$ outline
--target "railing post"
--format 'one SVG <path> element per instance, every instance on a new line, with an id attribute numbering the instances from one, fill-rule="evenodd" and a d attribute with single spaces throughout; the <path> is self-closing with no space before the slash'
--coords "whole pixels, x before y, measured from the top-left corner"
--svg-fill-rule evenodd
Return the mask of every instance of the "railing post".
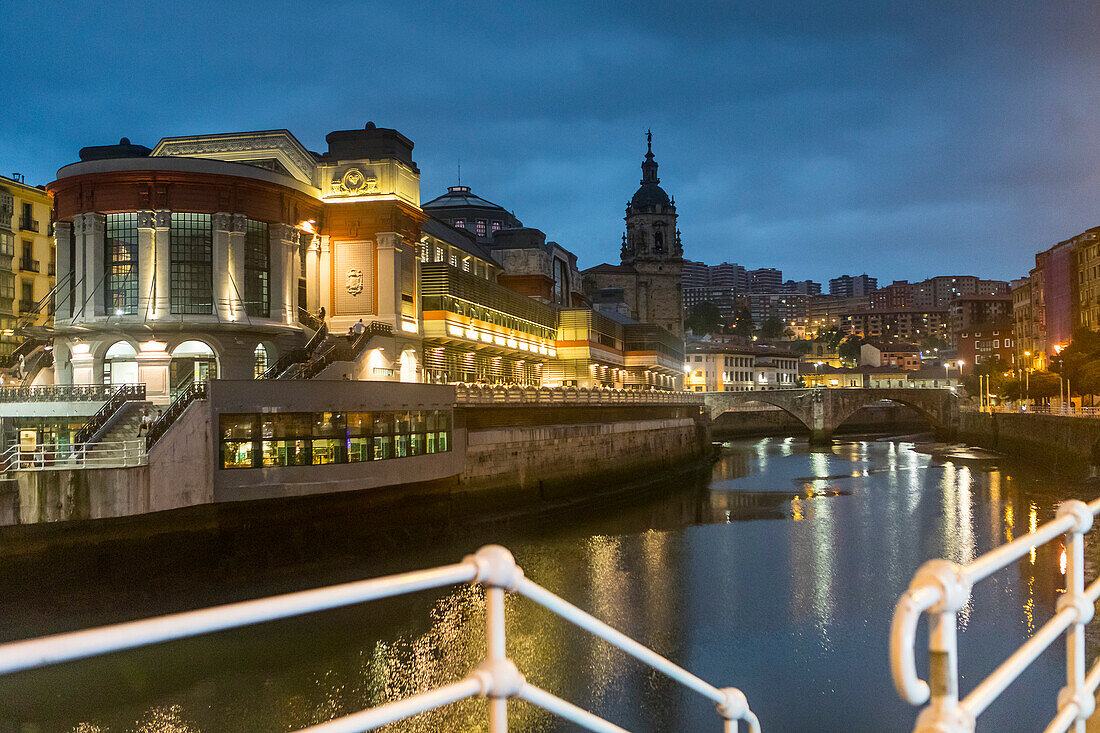
<path id="1" fill-rule="evenodd" d="M 523 684 L 523 679 L 506 655 L 505 610 L 505 591 L 514 590 L 523 578 L 523 572 L 516 564 L 514 558 L 506 548 L 489 544 L 463 560 L 477 565 L 477 574 L 472 581 L 486 586 L 487 642 L 487 657 L 479 669 L 486 678 L 485 689 L 490 702 L 490 733 L 508 733 L 507 700 L 518 693 Z"/>
<path id="2" fill-rule="evenodd" d="M 1057 516 L 1072 516 L 1075 522 L 1066 533 L 1065 549 L 1066 555 L 1066 591 L 1056 604 L 1059 612 L 1067 608 L 1074 608 L 1077 616 L 1066 632 L 1066 686 L 1060 692 L 1058 698 L 1059 711 L 1073 704 L 1077 710 L 1072 729 L 1076 733 L 1086 733 L 1086 719 L 1094 712 L 1095 700 L 1085 689 L 1086 664 L 1085 655 L 1085 626 L 1093 616 L 1094 606 L 1085 595 L 1084 566 L 1084 535 L 1092 526 L 1093 516 L 1087 505 L 1079 500 L 1067 500 L 1060 505 Z"/>
<path id="3" fill-rule="evenodd" d="M 503 588 L 491 586 L 486 588 L 487 636 L 487 658 L 489 662 L 501 661 L 506 659 L 505 643 L 506 639 L 505 624 L 505 593 Z M 489 702 L 490 710 L 490 733 L 507 733 L 508 728 L 507 713 L 507 698 L 491 697 Z"/>
<path id="4" fill-rule="evenodd" d="M 941 592 L 940 601 L 928 612 L 929 656 L 929 679 L 930 700 L 928 707 L 919 715 L 914 729 L 915 733 L 972 733 L 975 728 L 975 719 L 959 705 L 958 684 L 957 623 L 956 614 L 969 600 L 971 588 L 960 567 L 951 561 L 933 560 L 922 565 L 914 578 L 911 589 L 926 585 L 938 586 Z"/>

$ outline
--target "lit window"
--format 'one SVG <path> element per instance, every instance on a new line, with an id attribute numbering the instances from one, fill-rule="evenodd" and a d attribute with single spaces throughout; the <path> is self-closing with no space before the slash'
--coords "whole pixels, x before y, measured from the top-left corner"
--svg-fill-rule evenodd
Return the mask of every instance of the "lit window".
<path id="1" fill-rule="evenodd" d="M 455 219 L 454 222 L 454 227 L 464 229 L 466 228 L 465 219 Z"/>
<path id="2" fill-rule="evenodd" d="M 480 220 L 476 220 L 475 229 L 477 236 L 481 237 L 485 237 L 487 234 L 487 224 L 486 220 L 482 220 L 478 219 Z"/>

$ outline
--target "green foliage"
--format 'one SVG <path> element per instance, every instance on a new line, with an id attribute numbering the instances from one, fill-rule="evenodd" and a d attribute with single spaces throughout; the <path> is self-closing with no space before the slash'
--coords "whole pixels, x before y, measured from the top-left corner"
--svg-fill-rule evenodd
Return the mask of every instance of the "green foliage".
<path id="1" fill-rule="evenodd" d="M 685 321 L 685 328 L 689 329 L 698 336 L 714 333 L 718 333 L 724 330 L 724 323 L 722 322 L 720 310 L 713 303 L 705 301 L 694 305 Z"/>
<path id="2" fill-rule="evenodd" d="M 1056 356 L 1050 357 L 1054 371 L 1069 380 L 1071 389 L 1077 394 L 1100 394 L 1100 333 L 1081 327 L 1074 332 L 1072 342 Z"/>
<path id="3" fill-rule="evenodd" d="M 834 350 L 838 348 L 846 336 L 846 333 L 838 327 L 834 327 L 820 331 L 813 341 L 825 342 L 830 350 Z"/>
<path id="4" fill-rule="evenodd" d="M 736 311 L 732 328 L 732 332 L 747 339 L 751 338 L 753 334 L 753 327 L 750 310 L 746 307 L 742 307 Z"/>
<path id="5" fill-rule="evenodd" d="M 782 322 L 778 316 L 771 316 L 763 322 L 760 331 L 760 337 L 768 339 L 775 339 L 781 337 L 784 333 L 784 327 Z"/>
<path id="6" fill-rule="evenodd" d="M 860 358 L 860 347 L 867 341 L 857 336 L 849 336 L 840 343 L 838 348 L 840 359 L 851 362 L 858 362 Z"/>
<path id="7" fill-rule="evenodd" d="M 1027 397 L 1034 399 L 1043 399 L 1058 396 L 1060 392 L 1060 382 L 1059 375 L 1046 371 L 1036 371 L 1030 373 L 1025 380 Z"/>
<path id="8" fill-rule="evenodd" d="M 802 355 L 808 354 L 812 349 L 812 341 L 803 339 L 794 341 L 790 345 L 790 350 L 794 353 Z"/>

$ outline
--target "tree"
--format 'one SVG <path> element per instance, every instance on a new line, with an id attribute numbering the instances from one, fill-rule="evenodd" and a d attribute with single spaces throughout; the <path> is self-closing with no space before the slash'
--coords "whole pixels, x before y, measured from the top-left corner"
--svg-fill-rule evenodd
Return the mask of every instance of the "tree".
<path id="1" fill-rule="evenodd" d="M 814 339 L 815 341 L 824 342 L 830 350 L 838 349 L 841 343 L 846 338 L 846 333 L 838 327 L 831 327 L 832 328 L 821 330 Z"/>
<path id="2" fill-rule="evenodd" d="M 1046 371 L 1036 371 L 1030 373 L 1025 381 L 1027 397 L 1034 399 L 1043 399 L 1053 397 L 1059 395 L 1060 391 L 1060 380 L 1059 375 Z"/>
<path id="3" fill-rule="evenodd" d="M 735 313 L 732 326 L 733 333 L 748 339 L 752 338 L 753 326 L 750 309 L 746 307 L 741 307 Z"/>
<path id="4" fill-rule="evenodd" d="M 776 339 L 782 336 L 784 332 L 783 324 L 778 316 L 770 316 L 764 322 L 761 327 L 760 332 L 761 337 L 768 339 Z"/>
<path id="5" fill-rule="evenodd" d="M 858 336 L 849 336 L 840 343 L 838 349 L 840 358 L 845 361 L 858 363 L 860 359 L 860 348 L 866 341 Z"/>
<path id="6" fill-rule="evenodd" d="M 802 339 L 791 342 L 790 347 L 789 346 L 791 352 L 802 355 L 808 354 L 812 348 L 812 343 L 810 340 Z"/>
<path id="7" fill-rule="evenodd" d="M 695 334 L 700 336 L 708 334 L 721 332 L 724 325 L 721 318 L 721 313 L 717 306 L 707 300 L 693 306 L 688 317 L 685 321 L 685 328 L 689 329 Z"/>

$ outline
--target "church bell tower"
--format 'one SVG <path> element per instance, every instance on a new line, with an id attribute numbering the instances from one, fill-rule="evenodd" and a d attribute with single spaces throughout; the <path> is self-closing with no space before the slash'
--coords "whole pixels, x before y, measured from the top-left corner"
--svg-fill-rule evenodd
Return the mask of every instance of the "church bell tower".
<path id="1" fill-rule="evenodd" d="M 622 265 L 632 267 L 637 275 L 634 310 L 638 321 L 660 325 L 678 336 L 683 336 L 683 313 L 681 291 L 683 252 L 678 228 L 675 203 L 659 185 L 658 166 L 652 151 L 652 134 L 647 131 L 647 152 L 641 165 L 642 175 L 640 186 L 626 208 L 626 232 L 622 241 L 621 259 Z"/>

